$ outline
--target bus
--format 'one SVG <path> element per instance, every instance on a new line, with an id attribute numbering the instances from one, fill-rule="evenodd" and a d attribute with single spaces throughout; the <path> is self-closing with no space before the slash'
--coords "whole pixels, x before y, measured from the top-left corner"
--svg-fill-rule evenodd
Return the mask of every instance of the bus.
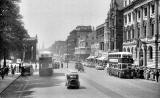
<path id="1" fill-rule="evenodd" d="M 39 61 L 39 75 L 42 76 L 52 76 L 53 72 L 53 63 L 52 59 L 53 61 L 52 56 L 50 52 L 44 52 L 40 54 Z"/>
<path id="2" fill-rule="evenodd" d="M 133 78 L 134 69 L 133 71 L 132 67 L 133 61 L 132 53 L 126 52 L 112 52 L 114 53 L 109 53 L 108 56 L 108 62 L 107 73 L 110 75 L 116 76 L 120 78 Z"/>

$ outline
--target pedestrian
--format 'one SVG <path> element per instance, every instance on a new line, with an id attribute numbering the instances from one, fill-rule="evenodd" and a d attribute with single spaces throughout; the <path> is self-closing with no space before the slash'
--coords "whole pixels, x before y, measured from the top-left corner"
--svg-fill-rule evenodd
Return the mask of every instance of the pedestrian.
<path id="1" fill-rule="evenodd" d="M 12 76 L 14 76 L 15 72 L 15 67 L 13 68 L 12 66 L 11 69 Z"/>
<path id="2" fill-rule="evenodd" d="M 7 65 L 5 68 L 5 73 L 7 77 L 9 72 L 9 67 Z"/>
<path id="3" fill-rule="evenodd" d="M 4 68 L 1 68 L 1 75 L 2 81 L 4 79 L 5 71 L 4 73 Z"/>
<path id="4" fill-rule="evenodd" d="M 159 77 L 159 71 L 157 69 L 155 76 L 156 76 L 156 80 L 158 83 Z"/>
<path id="5" fill-rule="evenodd" d="M 19 64 L 19 72 L 21 72 L 21 64 Z"/>
<path id="6" fill-rule="evenodd" d="M 25 72 L 24 66 L 22 66 L 21 69 L 21 76 L 24 76 L 24 72 Z"/>
<path id="7" fill-rule="evenodd" d="M 61 63 L 61 68 L 63 68 L 63 63 Z"/>

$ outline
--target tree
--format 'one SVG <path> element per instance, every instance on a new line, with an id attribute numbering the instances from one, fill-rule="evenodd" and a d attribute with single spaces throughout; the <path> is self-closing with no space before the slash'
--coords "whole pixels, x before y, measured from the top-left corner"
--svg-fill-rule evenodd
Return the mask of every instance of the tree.
<path id="1" fill-rule="evenodd" d="M 23 25 L 23 22 L 21 21 L 22 17 L 19 13 L 19 9 L 20 9 L 18 5 L 19 0 L 0 0 L 0 59 L 4 58 L 4 59 L 9 55 L 9 51 L 16 50 L 21 50 L 23 47 L 23 38 L 28 37 L 29 37 L 29 36 L 26 30 Z"/>

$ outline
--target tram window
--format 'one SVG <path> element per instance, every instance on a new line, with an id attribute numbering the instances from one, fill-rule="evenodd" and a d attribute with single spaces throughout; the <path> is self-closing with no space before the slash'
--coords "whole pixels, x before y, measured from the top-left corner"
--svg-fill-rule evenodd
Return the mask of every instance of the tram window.
<path id="1" fill-rule="evenodd" d="M 122 64 L 122 69 L 127 68 L 127 65 L 126 64 Z"/>

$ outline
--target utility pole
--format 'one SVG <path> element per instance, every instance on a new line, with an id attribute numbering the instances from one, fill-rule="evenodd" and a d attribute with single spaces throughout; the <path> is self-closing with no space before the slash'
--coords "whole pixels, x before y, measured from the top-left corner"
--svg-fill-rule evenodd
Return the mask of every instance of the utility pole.
<path id="1" fill-rule="evenodd" d="M 159 18 L 158 20 L 159 16 L 159 13 L 158 8 L 159 10 L 158 6 L 159 8 L 159 0 L 155 0 L 155 23 L 156 29 L 155 42 L 155 46 L 156 50 L 155 48 L 156 53 L 155 54 L 155 67 L 156 71 L 158 67 L 158 46 L 159 32 Z"/>
<path id="2" fill-rule="evenodd" d="M 68 38 L 67 40 L 67 69 L 68 67 L 68 63 L 69 59 L 68 58 L 69 58 L 68 55 Z"/>

